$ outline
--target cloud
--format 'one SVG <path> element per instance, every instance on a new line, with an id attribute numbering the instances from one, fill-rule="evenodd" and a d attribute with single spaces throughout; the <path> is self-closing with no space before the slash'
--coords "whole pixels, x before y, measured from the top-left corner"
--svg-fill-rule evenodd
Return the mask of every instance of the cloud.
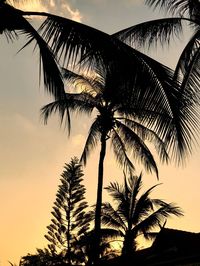
<path id="1" fill-rule="evenodd" d="M 10 4 L 22 10 L 42 12 L 47 12 L 48 10 L 48 9 L 47 5 L 43 2 L 40 1 L 42 0 L 36 0 L 28 1 L 30 0 L 24 1 L 9 0 Z"/>
<path id="2" fill-rule="evenodd" d="M 74 20 L 78 22 L 81 22 L 82 20 L 82 16 L 79 10 L 77 9 L 73 10 L 70 6 L 69 4 L 65 3 L 66 4 L 62 4 L 62 9 L 66 9 L 70 16 L 72 20 Z"/>
<path id="3" fill-rule="evenodd" d="M 55 0 L 47 0 L 46 5 L 49 9 L 50 12 L 57 14 L 64 17 L 67 17 L 78 22 L 81 22 L 83 17 L 79 10 L 71 5 L 70 3 L 69 5 L 69 1 L 63 0 L 61 0 L 59 6 L 58 3 L 57 5 Z"/>
<path id="4" fill-rule="evenodd" d="M 81 22 L 83 17 L 78 9 L 74 7 L 66 0 L 61 0 L 59 4 L 54 0 L 46 0 L 44 1 L 40 0 L 36 0 L 28 1 L 30 0 L 22 1 L 10 0 L 10 4 L 15 6 L 15 7 L 20 9 L 23 10 L 30 11 L 47 12 L 59 15 L 65 17 L 67 17 L 78 22 Z"/>

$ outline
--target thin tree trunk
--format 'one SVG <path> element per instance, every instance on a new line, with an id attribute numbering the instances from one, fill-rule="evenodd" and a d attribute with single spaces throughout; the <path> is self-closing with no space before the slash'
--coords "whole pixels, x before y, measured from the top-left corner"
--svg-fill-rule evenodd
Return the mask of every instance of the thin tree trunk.
<path id="1" fill-rule="evenodd" d="M 71 196 L 72 198 L 71 191 L 71 186 L 70 184 L 69 195 L 69 208 L 67 212 L 67 222 L 68 220 L 67 229 L 67 258 L 69 266 L 71 266 L 72 265 L 71 260 L 71 234 L 70 230 L 71 224 Z"/>
<path id="2" fill-rule="evenodd" d="M 103 168 L 106 151 L 106 133 L 104 132 L 101 137 L 101 148 L 99 161 L 98 172 L 98 179 L 97 198 L 96 202 L 95 219 L 95 224 L 93 241 L 92 254 L 92 263 L 96 265 L 98 263 L 100 255 L 100 251 L 101 233 L 101 210 L 102 200 L 103 180 Z"/>

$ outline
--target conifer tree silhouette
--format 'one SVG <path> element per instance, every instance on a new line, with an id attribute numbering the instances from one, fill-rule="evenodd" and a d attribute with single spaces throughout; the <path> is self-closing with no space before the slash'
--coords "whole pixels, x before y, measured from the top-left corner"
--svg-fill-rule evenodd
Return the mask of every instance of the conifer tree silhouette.
<path id="1" fill-rule="evenodd" d="M 47 226 L 48 232 L 45 236 L 50 243 L 48 246 L 50 250 L 54 250 L 55 253 L 62 253 L 62 255 L 65 259 L 68 264 L 71 265 L 75 262 L 85 259 L 79 241 L 86 233 L 89 230 L 91 218 L 91 213 L 87 209 L 88 205 L 85 199 L 85 187 L 81 183 L 83 179 L 83 174 L 82 167 L 77 158 L 73 158 L 69 163 L 65 165 L 64 170 L 61 176 L 61 183 L 59 186 L 54 204 L 52 213 L 53 217 L 49 226 Z"/>

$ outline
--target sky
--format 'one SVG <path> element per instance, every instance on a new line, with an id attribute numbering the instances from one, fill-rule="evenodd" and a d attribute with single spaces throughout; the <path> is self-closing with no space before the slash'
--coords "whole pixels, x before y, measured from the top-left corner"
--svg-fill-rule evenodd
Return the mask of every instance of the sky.
<path id="1" fill-rule="evenodd" d="M 48 124 L 44 125 L 40 116 L 40 108 L 51 100 L 44 91 L 43 86 L 39 86 L 38 64 L 39 60 L 37 51 L 33 51 L 32 45 L 21 52 L 17 53 L 24 43 L 23 37 L 13 43 L 8 43 L 1 34 L 0 39 L 0 77 L 1 81 L 0 98 L 0 230 L 0 266 L 9 265 L 8 261 L 18 264 L 20 257 L 30 253 L 34 254 L 37 248 L 43 248 L 47 243 L 43 235 L 47 232 L 46 227 L 50 222 L 52 207 L 64 164 L 69 162 L 71 157 L 80 156 L 87 134 L 90 122 L 90 118 L 80 117 L 73 117 L 71 137 L 69 139 L 64 129 L 60 128 L 57 117 L 50 119 Z M 22 7 L 31 10 L 47 11 L 67 17 L 97 28 L 108 33 L 113 33 L 119 30 L 146 20 L 161 17 L 160 13 L 152 11 L 139 0 L 45 0 L 41 2 L 36 0 Z M 200 148 L 196 145 L 191 156 L 184 167 L 178 167 L 173 164 L 165 166 L 159 164 L 160 178 L 159 183 L 163 183 L 153 195 L 169 202 L 174 202 L 184 210 L 184 217 L 170 219 L 166 226 L 188 231 L 200 232 L 199 222 L 200 218 L 200 195 L 199 191 L 200 181 L 199 176 Z M 90 157 L 87 165 L 84 169 L 85 175 L 84 180 L 87 190 L 87 198 L 90 204 L 94 204 L 96 197 L 96 188 L 98 153 L 98 148 Z M 173 68 L 184 44 L 188 38 L 187 33 L 180 41 L 176 41 L 168 48 L 149 53 L 156 58 Z M 109 152 L 109 159 L 106 160 L 104 186 L 115 180 L 122 182 L 123 175 Z M 144 188 L 157 184 L 156 176 L 144 174 Z M 106 199 L 105 191 L 103 198 Z M 138 173 L 142 170 L 138 168 Z"/>

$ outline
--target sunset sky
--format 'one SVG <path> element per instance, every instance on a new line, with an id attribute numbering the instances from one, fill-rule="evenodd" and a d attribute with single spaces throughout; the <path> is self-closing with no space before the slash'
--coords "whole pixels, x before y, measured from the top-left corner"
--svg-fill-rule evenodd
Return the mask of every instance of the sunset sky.
<path id="1" fill-rule="evenodd" d="M 24 43 L 23 37 L 13 43 L 8 43 L 4 37 L 0 35 L 0 77 L 1 81 L 0 100 L 0 231 L 0 266 L 9 265 L 8 261 L 18 263 L 21 256 L 35 252 L 37 248 L 43 248 L 47 243 L 43 235 L 47 232 L 46 227 L 50 222 L 51 216 L 51 210 L 64 164 L 69 162 L 72 156 L 80 157 L 89 127 L 90 119 L 83 117 L 74 117 L 72 124 L 72 131 L 70 139 L 64 129 L 60 128 L 57 117 L 50 119 L 48 125 L 44 125 L 40 116 L 40 108 L 50 101 L 48 94 L 44 93 L 43 86 L 39 87 L 38 72 L 38 64 L 39 60 L 37 50 L 33 52 L 33 45 L 27 48 L 18 54 L 16 53 Z M 140 22 L 162 16 L 162 14 L 151 10 L 142 4 L 143 0 L 42 0 L 42 4 L 38 1 L 29 1 L 33 3 L 23 7 L 29 10 L 46 11 L 58 14 L 92 26 L 108 33 L 112 33 Z M 172 164 L 167 166 L 159 165 L 160 174 L 159 187 L 154 195 L 170 202 L 174 202 L 184 210 L 184 217 L 170 219 L 166 226 L 188 231 L 200 232 L 200 195 L 199 191 L 200 183 L 200 151 L 199 147 L 195 146 L 192 155 L 187 161 L 185 167 L 178 167 Z M 94 204 L 96 197 L 96 190 L 98 150 L 90 156 L 87 166 L 84 170 L 88 202 Z M 172 67 L 174 66 L 184 44 L 188 39 L 187 33 L 180 41 L 176 40 L 170 47 L 163 50 L 159 49 L 151 53 L 155 58 Z M 114 158 L 108 153 L 109 158 L 105 165 L 105 185 L 112 180 L 122 181 L 122 173 L 115 163 Z M 154 175 L 146 175 L 143 171 L 144 177 L 144 188 L 151 186 L 158 182 Z M 138 167 L 137 172 L 142 170 Z"/>

